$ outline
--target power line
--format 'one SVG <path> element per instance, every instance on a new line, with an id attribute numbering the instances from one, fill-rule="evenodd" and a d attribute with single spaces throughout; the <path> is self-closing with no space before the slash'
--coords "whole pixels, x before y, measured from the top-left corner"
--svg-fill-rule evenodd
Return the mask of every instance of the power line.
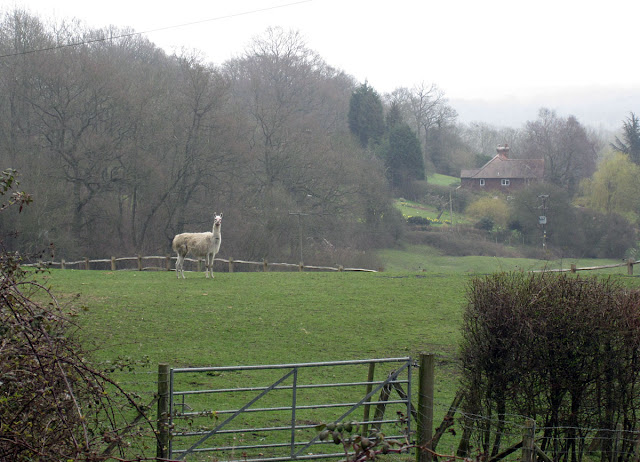
<path id="1" fill-rule="evenodd" d="M 111 40 L 130 37 L 158 32 L 167 30 L 196 25 L 209 22 L 227 19 L 254 14 L 293 6 L 314 1 L 312 0 L 300 0 L 294 2 L 237 13 L 187 23 L 146 30 L 146 31 L 127 33 L 114 36 L 104 37 L 90 40 L 86 40 L 48 47 L 0 55 L 0 59 L 54 50 L 71 47 L 91 44 Z"/>

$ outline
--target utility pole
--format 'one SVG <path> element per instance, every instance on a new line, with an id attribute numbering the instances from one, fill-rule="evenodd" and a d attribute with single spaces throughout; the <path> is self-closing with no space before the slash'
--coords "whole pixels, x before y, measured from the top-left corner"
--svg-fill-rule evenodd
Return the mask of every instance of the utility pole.
<path id="1" fill-rule="evenodd" d="M 302 226 L 301 217 L 309 215 L 310 214 L 306 213 L 300 211 L 292 212 L 290 210 L 289 215 L 294 215 L 298 217 L 299 231 L 299 236 L 300 258 L 300 263 L 303 263 L 303 239 Z"/>
<path id="2" fill-rule="evenodd" d="M 542 215 L 539 216 L 539 223 L 542 227 L 543 231 L 542 242 L 543 249 L 546 250 L 546 229 L 547 219 L 546 215 L 547 205 L 547 200 L 550 196 L 544 194 L 537 197 L 542 200 L 542 205 L 538 208 L 542 210 Z"/>

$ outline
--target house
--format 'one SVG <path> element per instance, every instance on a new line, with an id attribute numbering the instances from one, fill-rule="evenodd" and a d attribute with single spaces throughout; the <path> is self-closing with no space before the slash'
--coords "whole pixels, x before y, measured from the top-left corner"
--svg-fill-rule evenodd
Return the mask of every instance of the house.
<path id="1" fill-rule="evenodd" d="M 544 159 L 509 159 L 509 145 L 502 145 L 497 147 L 497 154 L 492 159 L 479 169 L 462 170 L 460 175 L 461 179 L 461 187 L 467 189 L 501 191 L 508 192 L 521 189 L 530 184 L 543 181 L 544 175 Z"/>

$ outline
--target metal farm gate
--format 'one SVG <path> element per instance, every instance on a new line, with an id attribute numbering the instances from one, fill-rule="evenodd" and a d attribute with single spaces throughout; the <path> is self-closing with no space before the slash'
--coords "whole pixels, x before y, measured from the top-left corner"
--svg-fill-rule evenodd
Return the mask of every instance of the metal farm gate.
<path id="1" fill-rule="evenodd" d="M 178 368 L 168 371 L 168 389 L 167 458 L 199 460 L 197 454 L 208 453 L 207 459 L 250 462 L 269 462 L 345 456 L 345 448 L 332 442 L 320 441 L 317 426 L 323 423 L 353 422 L 359 425 L 359 434 L 365 434 L 373 428 L 379 429 L 383 424 L 385 436 L 402 439 L 412 434 L 410 415 L 416 415 L 411 403 L 411 379 L 413 363 L 410 357 L 292 364 L 225 367 Z M 383 378 L 375 379 L 375 365 L 384 367 L 377 374 Z"/>

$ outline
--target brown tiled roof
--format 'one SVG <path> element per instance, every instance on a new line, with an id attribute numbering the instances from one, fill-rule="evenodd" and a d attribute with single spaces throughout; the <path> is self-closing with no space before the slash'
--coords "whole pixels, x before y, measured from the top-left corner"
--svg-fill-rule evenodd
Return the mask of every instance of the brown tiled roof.
<path id="1" fill-rule="evenodd" d="M 494 157 L 482 167 L 478 169 L 461 170 L 461 178 L 521 178 L 529 179 L 534 178 L 542 179 L 544 176 L 544 159 L 511 159 L 499 154 Z"/>

